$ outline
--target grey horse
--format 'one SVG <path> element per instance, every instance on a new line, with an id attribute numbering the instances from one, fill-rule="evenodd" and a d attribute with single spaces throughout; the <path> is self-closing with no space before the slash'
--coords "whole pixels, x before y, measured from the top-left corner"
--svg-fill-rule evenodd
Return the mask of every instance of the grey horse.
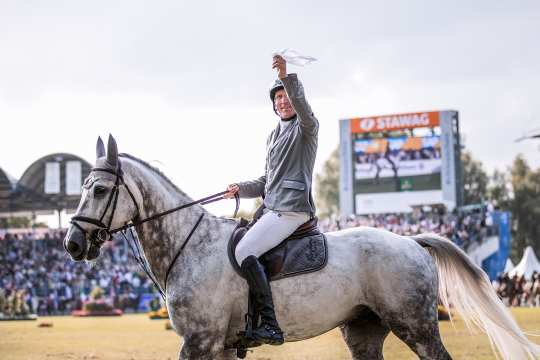
<path id="1" fill-rule="evenodd" d="M 272 283 L 277 317 L 285 334 L 285 341 L 297 341 L 315 337 L 339 326 L 353 359 L 383 359 L 383 342 L 391 331 L 422 359 L 451 359 L 439 335 L 437 312 L 438 296 L 447 308 L 451 305 L 471 327 L 478 327 L 489 336 L 493 349 L 505 359 L 535 358 L 540 352 L 539 347 L 527 339 L 495 293 L 485 273 L 470 261 L 466 254 L 448 240 L 433 234 L 425 234 L 409 237 L 374 228 L 359 227 L 327 233 L 329 255 L 328 264 L 320 271 L 279 280 Z M 166 294 L 166 302 L 173 328 L 184 339 L 179 359 L 235 359 L 236 354 L 232 347 L 237 340 L 237 333 L 244 329 L 244 315 L 247 310 L 248 287 L 245 281 L 233 270 L 227 255 L 227 243 L 237 224 L 234 220 L 210 215 L 201 205 L 196 205 L 136 226 L 139 241 L 152 274 Z M 106 239 L 108 232 L 138 218 L 142 218 L 193 201 L 160 172 L 143 161 L 127 154 L 119 154 L 115 140 L 110 135 L 106 152 L 102 141 L 98 138 L 96 166 L 86 180 L 77 213 L 64 241 L 64 246 L 74 260 L 92 260 L 99 255 L 99 248 Z"/>

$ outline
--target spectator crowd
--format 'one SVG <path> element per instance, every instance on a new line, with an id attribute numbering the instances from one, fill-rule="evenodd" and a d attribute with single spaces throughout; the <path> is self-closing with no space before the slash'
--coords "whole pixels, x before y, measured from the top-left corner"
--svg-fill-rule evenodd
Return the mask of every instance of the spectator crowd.
<path id="1" fill-rule="evenodd" d="M 528 279 L 523 276 L 516 275 L 510 276 L 507 272 L 497 277 L 497 280 L 493 281 L 493 285 L 497 293 L 506 305 L 511 306 L 529 306 L 527 307 L 536 306 L 534 307 L 540 306 L 540 273 L 534 271 L 530 279 Z"/>
<path id="2" fill-rule="evenodd" d="M 93 264 L 72 261 L 63 248 L 62 243 L 65 233 L 61 231 L 43 231 L 37 239 L 35 232 L 19 233 L 14 234 L 5 231 L 0 234 L 0 313 L 8 314 L 27 313 L 35 313 L 39 315 L 69 314 L 73 310 L 80 310 L 95 288 L 101 288 L 106 298 L 111 300 L 113 306 L 124 311 L 138 311 L 141 297 L 146 294 L 157 295 L 151 282 L 128 252 L 127 245 L 119 239 L 115 239 L 111 244 L 104 246 L 99 260 Z"/>
<path id="3" fill-rule="evenodd" d="M 73 310 L 80 310 L 95 289 L 99 289 L 115 308 L 134 312 L 146 309 L 141 300 L 150 299 L 156 304 L 158 294 L 151 281 L 145 274 L 129 252 L 128 246 L 120 237 L 103 247 L 101 255 L 97 261 L 91 264 L 72 261 L 63 248 L 62 241 L 65 235 L 64 231 L 43 230 L 39 231 L 12 231 L 0 230 L 0 313 L 35 313 L 39 315 L 49 315 L 68 314 Z M 350 216 L 345 218 L 333 217 L 319 220 L 320 231 L 328 232 L 356 226 L 367 226 L 385 229 L 401 235 L 412 235 L 424 232 L 434 232 L 447 237 L 466 250 L 483 242 L 485 238 L 497 234 L 489 206 L 460 212 L 448 213 L 418 209 L 408 214 L 387 214 Z M 511 278 L 505 274 L 500 276 L 493 284 L 500 297 L 510 306 L 540 306 L 540 274 L 535 273 L 531 279 L 515 276 Z"/>
<path id="4" fill-rule="evenodd" d="M 402 235 L 412 235 L 429 232 L 434 232 L 450 239 L 467 252 L 472 246 L 480 244 L 489 236 L 497 235 L 497 229 L 494 225 L 491 206 L 480 206 L 466 211 L 445 212 L 435 210 L 425 211 L 421 208 L 417 208 L 412 213 L 388 214 L 354 215 L 343 218 L 333 217 L 320 220 L 320 228 L 324 231 L 335 231 L 346 228 L 361 226 L 366 226 L 380 228 Z"/>

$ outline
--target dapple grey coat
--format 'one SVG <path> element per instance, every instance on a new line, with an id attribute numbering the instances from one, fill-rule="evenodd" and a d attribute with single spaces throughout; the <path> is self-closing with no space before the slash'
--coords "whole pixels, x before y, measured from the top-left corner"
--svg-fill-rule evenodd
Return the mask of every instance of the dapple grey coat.
<path id="1" fill-rule="evenodd" d="M 265 174 L 256 180 L 237 183 L 240 189 L 239 196 L 245 198 L 253 198 L 265 195 L 264 204 L 266 208 L 273 210 L 315 213 L 315 208 L 311 193 L 313 171 L 317 148 L 319 124 L 305 98 L 303 87 L 296 74 L 290 74 L 281 79 L 291 104 L 297 115 L 281 135 L 279 124 L 271 133 L 267 141 L 267 152 L 265 170 Z"/>

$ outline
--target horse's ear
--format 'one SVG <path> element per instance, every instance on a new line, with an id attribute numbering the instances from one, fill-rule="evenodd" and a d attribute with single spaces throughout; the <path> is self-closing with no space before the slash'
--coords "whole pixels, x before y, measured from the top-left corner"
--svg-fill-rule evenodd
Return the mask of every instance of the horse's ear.
<path id="1" fill-rule="evenodd" d="M 113 167 L 114 168 L 116 168 L 118 164 L 118 151 L 116 142 L 114 138 L 111 134 L 109 134 L 107 152 L 107 163 Z"/>
<path id="2" fill-rule="evenodd" d="M 106 155 L 105 148 L 104 144 L 101 138 L 102 137 L 98 137 L 96 145 L 96 159 L 98 159 L 105 156 Z"/>

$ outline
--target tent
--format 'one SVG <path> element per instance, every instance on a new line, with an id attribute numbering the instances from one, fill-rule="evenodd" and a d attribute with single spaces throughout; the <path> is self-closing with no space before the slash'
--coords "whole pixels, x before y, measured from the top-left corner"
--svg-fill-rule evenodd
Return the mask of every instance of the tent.
<path id="1" fill-rule="evenodd" d="M 515 275 L 522 276 L 520 275 L 525 275 L 525 278 L 529 279 L 534 271 L 540 272 L 540 263 L 537 258 L 531 246 L 528 246 L 525 250 L 522 258 L 513 270 L 510 271 L 509 276 L 512 277 Z"/>
<path id="2" fill-rule="evenodd" d="M 505 265 L 504 272 L 505 273 L 507 273 L 514 269 L 515 267 L 510 258 L 508 258 Z"/>

